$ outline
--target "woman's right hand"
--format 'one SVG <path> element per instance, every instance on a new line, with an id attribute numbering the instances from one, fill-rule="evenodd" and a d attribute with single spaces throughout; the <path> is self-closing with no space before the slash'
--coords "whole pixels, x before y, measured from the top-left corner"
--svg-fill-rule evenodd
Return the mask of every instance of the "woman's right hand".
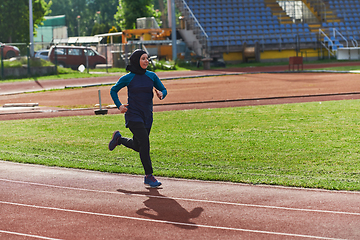
<path id="1" fill-rule="evenodd" d="M 128 109 L 127 108 L 128 104 L 122 104 L 119 108 L 120 112 L 122 113 L 126 113 Z"/>

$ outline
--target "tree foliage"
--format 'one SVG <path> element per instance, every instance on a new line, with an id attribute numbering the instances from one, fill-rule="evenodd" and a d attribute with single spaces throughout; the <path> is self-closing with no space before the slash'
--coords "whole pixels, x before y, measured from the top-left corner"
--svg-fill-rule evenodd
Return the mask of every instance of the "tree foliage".
<path id="1" fill-rule="evenodd" d="M 120 41 L 120 44 L 122 39 L 118 36 L 113 36 L 113 43 L 119 43 Z M 114 33 L 118 32 L 117 28 L 114 26 L 109 30 L 109 33 Z M 111 41 L 111 39 L 110 41 L 111 37 L 107 37 L 107 43 L 110 43 Z"/>
<path id="2" fill-rule="evenodd" d="M 1 0 L 0 5 L 0 34 L 0 41 L 10 43 L 14 42 L 21 43 L 29 43 L 30 39 L 29 28 L 29 0 L 17 0 L 15 5 L 13 0 Z M 47 3 L 43 0 L 32 0 L 33 11 L 33 15 L 34 31 L 36 31 L 36 27 L 43 21 L 43 17 L 48 13 L 51 2 Z"/>
<path id="3" fill-rule="evenodd" d="M 153 0 L 119 0 L 119 4 L 117 14 L 116 12 L 115 18 L 122 29 L 134 29 L 136 26 L 136 19 L 139 18 L 146 17 L 150 17 L 154 16 L 155 13 L 153 4 Z"/>
<path id="4" fill-rule="evenodd" d="M 66 19 L 68 30 L 68 36 L 88 36 L 92 34 L 107 33 L 111 27 L 111 26 L 115 25 L 115 21 L 114 16 L 117 10 L 118 0 L 52 0 L 53 3 L 51 7 L 51 16 L 62 15 L 66 15 Z M 44 0 L 49 2 L 50 0 Z"/>
<path id="5" fill-rule="evenodd" d="M 34 32 L 44 19 L 43 17 L 47 15 L 51 16 L 62 15 L 66 15 L 66 24 L 68 28 L 68 36 L 86 36 L 110 32 L 108 31 L 115 25 L 118 31 L 125 29 L 132 29 L 136 27 L 136 18 L 155 16 L 161 26 L 160 16 L 164 22 L 165 16 L 163 11 L 166 11 L 166 0 L 73 0 L 32 0 L 33 6 Z M 28 6 L 29 0 L 0 0 L 0 42 L 16 42 L 29 43 L 29 13 Z M 154 11 L 154 5 L 161 10 L 159 11 Z"/>

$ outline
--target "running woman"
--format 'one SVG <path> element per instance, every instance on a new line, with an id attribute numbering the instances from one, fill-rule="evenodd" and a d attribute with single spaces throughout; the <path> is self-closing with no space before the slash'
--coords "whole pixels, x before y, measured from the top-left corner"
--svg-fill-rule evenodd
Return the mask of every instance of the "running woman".
<path id="1" fill-rule="evenodd" d="M 140 157 L 145 173 L 144 184 L 155 189 L 162 184 L 153 177 L 153 170 L 150 155 L 150 145 L 149 136 L 153 121 L 153 88 L 155 88 L 155 93 L 160 100 L 164 99 L 167 95 L 167 91 L 157 75 L 153 72 L 146 70 L 149 63 L 148 56 L 146 52 L 140 49 L 134 51 L 130 57 L 130 65 L 125 69 L 131 72 L 121 77 L 115 85 L 110 89 L 110 94 L 116 106 L 125 116 L 125 126 L 130 129 L 133 135 L 133 138 L 126 138 L 121 135 L 119 131 L 114 132 L 108 146 L 110 151 L 114 150 L 116 146 L 123 145 L 139 153 Z M 118 92 L 126 86 L 128 90 L 128 100 L 127 104 L 122 104 L 119 99 Z"/>

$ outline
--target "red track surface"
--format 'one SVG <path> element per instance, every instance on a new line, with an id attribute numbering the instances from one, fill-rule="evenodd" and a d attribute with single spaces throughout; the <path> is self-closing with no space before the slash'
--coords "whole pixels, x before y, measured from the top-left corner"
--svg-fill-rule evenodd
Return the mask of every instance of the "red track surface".
<path id="1" fill-rule="evenodd" d="M 1 170 L 0 177 L 0 217 L 0 239 L 39 239 L 44 236 L 50 239 L 317 239 L 360 239 L 360 225 L 359 192 L 341 192 L 306 189 L 211 182 L 158 178 L 165 186 L 161 189 L 145 189 L 142 183 L 143 177 L 65 169 L 12 163 L 0 161 Z"/>
<path id="2" fill-rule="evenodd" d="M 143 177 L 28 165 L 0 161 L 0 239 L 187 239 L 360 239 L 360 192 L 346 192 L 266 186 L 258 186 L 217 182 L 207 182 L 162 178 L 157 178 L 164 184 L 162 189 L 145 189 L 143 185 Z M 172 80 L 165 83 L 170 93 L 165 102 L 170 103 L 184 101 L 239 99 L 249 99 L 237 102 L 238 106 L 250 104 L 274 104 L 288 102 L 333 100 L 355 98 L 357 95 L 335 95 L 325 99 L 321 96 L 313 97 L 300 97 L 305 94 L 347 93 L 360 91 L 359 75 L 351 74 L 306 74 L 262 75 L 220 77 L 227 84 L 213 85 L 220 79 L 215 77 L 187 80 Z M 97 90 L 88 88 L 63 91 L 61 96 L 54 100 L 57 92 L 0 96 L 0 103 L 45 101 L 39 103 L 47 109 L 52 101 L 58 102 L 70 99 L 75 101 L 75 96 L 80 96 L 87 103 L 97 103 Z M 93 114 L 93 110 L 86 111 L 68 111 L 1 114 L 0 119 L 11 119 L 63 116 L 83 114 Z M 27 89 L 45 89 L 52 86 L 51 81 L 22 84 L 0 84 L 2 93 Z M 156 106 L 155 110 L 169 110 L 173 109 L 205 107 L 203 104 Z M 118 77 L 82 80 L 82 84 L 91 84 L 101 82 L 115 82 Z M 228 107 L 235 102 L 225 102 L 219 103 L 212 103 L 206 107 Z M 271 96 L 299 96 L 294 98 L 272 99 Z M 57 81 L 59 87 L 71 84 Z M 104 93 L 103 102 L 110 103 L 107 98 Z M 110 110 L 110 114 L 117 114 L 118 110 Z M 98 88 L 107 91 L 109 86 Z M 120 98 L 124 97 L 127 93 L 121 93 Z M 254 98 L 260 98 L 255 101 L 250 101 Z"/>

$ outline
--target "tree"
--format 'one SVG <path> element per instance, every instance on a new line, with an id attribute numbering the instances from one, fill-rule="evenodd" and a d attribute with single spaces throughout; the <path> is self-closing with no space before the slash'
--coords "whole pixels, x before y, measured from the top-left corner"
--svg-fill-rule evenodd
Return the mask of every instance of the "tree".
<path id="1" fill-rule="evenodd" d="M 117 12 L 116 8 L 118 5 L 118 0 L 52 0 L 51 14 L 52 16 L 61 15 L 66 15 L 66 18 L 69 36 L 87 36 L 92 34 L 92 32 L 100 33 L 104 33 L 108 32 L 109 28 L 115 24 L 114 14 Z M 107 29 L 103 29 L 105 23 Z M 44 0 L 48 2 L 51 0 Z"/>
<path id="2" fill-rule="evenodd" d="M 102 24 L 98 23 L 95 23 L 92 29 L 91 35 L 93 36 L 99 34 L 105 33 L 109 30 L 109 26 L 108 24 L 100 23 Z"/>
<path id="3" fill-rule="evenodd" d="M 115 14 L 115 18 L 122 29 L 134 29 L 136 25 L 136 20 L 137 18 L 148 17 L 152 17 L 154 14 L 153 0 L 119 0 L 119 4 L 117 13 Z"/>
<path id="4" fill-rule="evenodd" d="M 159 20 L 159 19 L 156 20 L 159 21 L 159 26 L 161 26 L 163 28 L 168 28 L 168 21 L 166 15 L 167 17 L 167 0 L 157 0 L 159 1 L 154 0 L 154 5 L 155 9 L 159 9 L 160 13 L 160 16 L 157 17 L 160 18 L 161 18 L 161 24 Z"/>
<path id="5" fill-rule="evenodd" d="M 14 7 L 14 0 L 2 0 L 0 4 L 0 33 L 1 31 L 0 40 L 2 42 L 6 42 L 10 43 L 14 42 L 19 43 L 29 43 L 30 39 L 29 28 L 29 0 L 18 0 L 16 3 L 16 7 Z M 51 3 L 47 3 L 43 0 L 32 0 L 33 9 L 33 13 L 34 31 L 36 31 L 37 26 L 43 21 L 43 17 L 48 13 Z"/>
<path id="6" fill-rule="evenodd" d="M 121 41 L 122 39 L 118 36 L 114 36 L 113 39 L 113 43 L 116 43 L 121 42 L 119 43 L 123 42 Z M 109 31 L 109 33 L 114 33 L 118 32 L 118 31 L 114 25 Z M 108 43 L 112 42 L 110 40 L 111 37 L 107 37 L 107 43 Z"/>

